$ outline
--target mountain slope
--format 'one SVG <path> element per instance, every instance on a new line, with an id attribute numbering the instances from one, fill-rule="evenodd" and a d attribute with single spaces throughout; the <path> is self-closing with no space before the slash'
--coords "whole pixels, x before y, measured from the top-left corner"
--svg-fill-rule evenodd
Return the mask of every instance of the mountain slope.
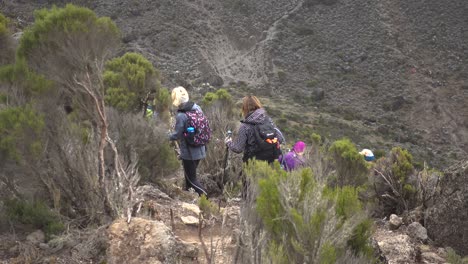
<path id="1" fill-rule="evenodd" d="M 91 1 L 83 0 L 74 2 L 90 7 L 100 15 L 111 16 L 124 33 L 125 51 L 131 50 L 143 53 L 164 73 L 166 86 L 181 84 L 189 87 L 208 82 L 217 86 L 239 83 L 245 83 L 254 88 L 255 93 L 272 98 L 270 107 L 280 109 L 286 118 L 299 111 L 310 113 L 311 117 L 299 121 L 332 138 L 347 136 L 364 148 L 387 149 L 397 144 L 409 149 L 421 160 L 428 160 L 434 165 L 441 165 L 466 156 L 468 151 L 468 33 L 468 3 L 463 0 L 444 1 L 428 0 L 405 1 L 401 0 L 277 0 L 273 1 L 225 0 L 185 0 L 139 1 L 105 0 Z M 14 18 L 31 21 L 31 10 L 62 1 L 42 1 L 31 3 L 17 2 L 2 3 L 1 11 Z"/>

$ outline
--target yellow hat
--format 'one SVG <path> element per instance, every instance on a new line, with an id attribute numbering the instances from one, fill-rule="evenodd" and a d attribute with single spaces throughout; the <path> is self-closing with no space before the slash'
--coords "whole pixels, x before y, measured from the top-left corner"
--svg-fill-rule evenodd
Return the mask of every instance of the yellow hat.
<path id="1" fill-rule="evenodd" d="M 175 107 L 177 107 L 183 103 L 185 103 L 189 101 L 189 96 L 185 88 L 181 86 L 177 87 L 172 90 L 172 102 Z"/>

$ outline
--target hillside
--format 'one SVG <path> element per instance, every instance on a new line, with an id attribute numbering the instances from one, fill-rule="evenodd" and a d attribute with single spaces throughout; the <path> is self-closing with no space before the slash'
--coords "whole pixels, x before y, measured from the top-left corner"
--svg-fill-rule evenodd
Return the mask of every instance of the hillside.
<path id="1" fill-rule="evenodd" d="M 449 164 L 466 156 L 468 151 L 468 43 L 468 3 L 463 0 L 445 1 L 427 0 L 408 1 L 398 0 L 381 1 L 361 0 L 280 0 L 270 1 L 226 0 L 218 1 L 196 0 L 132 1 L 110 0 L 89 1 L 83 0 L 72 2 L 89 7 L 102 16 L 110 16 L 122 31 L 125 45 L 122 51 L 137 51 L 149 58 L 165 77 L 163 85 L 170 87 L 178 83 L 193 89 L 206 82 L 218 87 L 232 86 L 239 96 L 249 91 L 269 99 L 268 108 L 284 113 L 275 117 L 290 119 L 283 127 L 301 122 L 323 136 L 333 139 L 348 136 L 361 147 L 386 150 L 396 145 L 406 147 L 421 161 L 426 160 L 436 167 Z M 16 19 L 20 29 L 32 21 L 32 10 L 57 4 L 61 5 L 62 1 L 3 1 L 0 10 L 8 16 Z M 297 136 L 297 126 L 290 134 L 290 140 Z M 296 115 L 298 111 L 308 113 L 303 117 Z"/>

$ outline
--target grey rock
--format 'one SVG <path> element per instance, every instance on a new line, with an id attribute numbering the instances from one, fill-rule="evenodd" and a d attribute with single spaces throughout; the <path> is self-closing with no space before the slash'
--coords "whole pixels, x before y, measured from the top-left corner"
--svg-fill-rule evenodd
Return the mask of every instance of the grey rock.
<path id="1" fill-rule="evenodd" d="M 441 264 L 447 262 L 443 259 L 445 258 L 440 257 L 437 253 L 433 252 L 424 252 L 421 254 L 421 258 L 423 263 L 432 264 Z"/>
<path id="2" fill-rule="evenodd" d="M 448 169 L 441 181 L 440 186 L 441 190 L 434 199 L 434 205 L 427 209 L 425 215 L 425 224 L 429 236 L 437 243 L 442 245 L 451 247 L 461 255 L 468 255 L 468 227 L 467 223 L 468 215 L 468 159 Z"/>
<path id="3" fill-rule="evenodd" d="M 402 218 L 397 216 L 398 215 L 392 214 L 390 217 L 389 223 L 389 227 L 391 230 L 395 230 L 399 228 L 402 224 Z"/>
<path id="4" fill-rule="evenodd" d="M 408 227 L 408 233 L 412 238 L 416 239 L 425 243 L 428 239 L 427 230 L 418 222 L 412 222 Z"/>
<path id="5" fill-rule="evenodd" d="M 414 263 L 415 255 L 415 249 L 413 245 L 409 236 L 402 234 L 398 234 L 400 235 L 388 236 L 379 241 L 378 240 L 378 245 L 384 256 L 385 256 L 389 263 Z"/>
<path id="6" fill-rule="evenodd" d="M 187 258 L 190 259 L 198 255 L 197 249 L 176 239 L 170 228 L 166 226 L 163 222 L 137 218 L 133 218 L 129 225 L 124 219 L 120 219 L 111 224 L 108 229 L 109 245 L 107 252 L 107 262 L 111 264 L 124 263 L 141 263 L 145 264 L 160 263 L 188 263 Z"/>

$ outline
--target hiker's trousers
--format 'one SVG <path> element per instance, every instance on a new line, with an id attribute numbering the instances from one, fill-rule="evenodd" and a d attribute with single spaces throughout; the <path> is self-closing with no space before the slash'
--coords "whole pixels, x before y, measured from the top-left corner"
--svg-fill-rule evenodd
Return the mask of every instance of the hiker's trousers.
<path id="1" fill-rule="evenodd" d="M 207 197 L 207 193 L 205 189 L 199 182 L 197 179 L 196 175 L 196 171 L 200 160 L 188 160 L 182 159 L 183 166 L 186 183 L 186 187 L 187 191 L 191 186 L 200 196 L 204 193 Z"/>

